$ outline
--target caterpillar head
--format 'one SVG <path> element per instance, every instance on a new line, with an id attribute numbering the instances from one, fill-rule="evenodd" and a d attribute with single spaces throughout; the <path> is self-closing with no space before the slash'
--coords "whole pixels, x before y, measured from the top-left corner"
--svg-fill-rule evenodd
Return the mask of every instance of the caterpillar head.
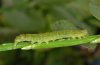
<path id="1" fill-rule="evenodd" d="M 17 35 L 14 42 L 17 43 L 18 43 L 25 40 L 25 34 L 22 34 L 18 36 Z"/>
<path id="2" fill-rule="evenodd" d="M 17 35 L 14 41 L 15 43 L 19 43 L 20 41 L 20 37 L 18 36 Z"/>

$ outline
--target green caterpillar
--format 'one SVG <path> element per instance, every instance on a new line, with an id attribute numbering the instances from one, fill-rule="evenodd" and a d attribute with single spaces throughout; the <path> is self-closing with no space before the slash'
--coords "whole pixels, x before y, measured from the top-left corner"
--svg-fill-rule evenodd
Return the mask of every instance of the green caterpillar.
<path id="1" fill-rule="evenodd" d="M 14 46 L 18 45 L 17 44 L 17 43 L 27 41 L 31 42 L 33 44 L 40 44 L 44 42 L 47 43 L 53 41 L 61 40 L 66 39 L 72 39 L 70 38 L 74 39 L 79 38 L 79 39 L 83 38 L 88 35 L 87 30 L 62 30 L 64 31 L 59 31 L 49 32 L 37 34 L 22 34 L 18 36 L 15 38 L 15 42 Z"/>

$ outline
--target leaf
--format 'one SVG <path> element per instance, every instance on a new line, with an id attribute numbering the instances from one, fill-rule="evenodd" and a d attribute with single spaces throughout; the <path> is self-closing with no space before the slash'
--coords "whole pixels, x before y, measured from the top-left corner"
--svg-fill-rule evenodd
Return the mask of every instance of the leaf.
<path id="1" fill-rule="evenodd" d="M 93 15 L 94 16 L 98 19 L 100 20 L 100 0 L 91 0 L 90 7 L 89 5 L 90 11 Z"/>
<path id="2" fill-rule="evenodd" d="M 93 51 L 96 49 L 97 45 L 97 44 L 82 44 L 82 47 L 86 48 L 90 50 L 94 50 Z"/>
<path id="3" fill-rule="evenodd" d="M 42 14 L 38 15 L 40 13 L 35 11 L 33 14 L 33 17 L 32 18 L 27 15 L 27 14 L 22 11 L 14 10 L 11 11 L 4 11 L 3 14 L 4 18 L 5 18 L 3 23 L 6 24 L 7 24 L 11 27 L 12 27 L 21 31 L 32 31 L 43 30 L 45 23 L 42 22 L 44 22 L 42 17 L 39 16 Z M 31 14 L 32 14 L 32 13 L 31 12 Z M 23 24 L 24 24 L 24 25 L 23 26 Z M 39 27 L 38 28 L 38 26 L 39 26 Z"/>
<path id="4" fill-rule="evenodd" d="M 77 28 L 71 21 L 67 20 L 58 20 L 60 21 L 56 21 L 51 24 L 51 28 L 53 31 L 62 30 L 66 30 L 69 29 L 67 30 L 72 29 L 70 30 L 74 29 L 78 29 Z"/>
<path id="5" fill-rule="evenodd" d="M 92 36 L 89 36 L 85 38 L 81 39 L 77 39 L 65 40 L 59 41 L 49 42 L 48 44 L 44 43 L 40 44 L 34 44 L 32 45 L 32 49 L 38 49 L 51 48 L 61 47 L 68 46 L 72 46 L 76 45 L 85 44 L 94 40 L 99 37 L 96 35 Z M 22 42 L 18 44 L 17 45 L 15 49 L 18 49 L 27 50 L 31 49 L 31 44 L 27 42 L 28 43 L 24 42 Z M 13 49 L 14 43 L 3 43 L 5 44 L 1 44 L 0 47 L 0 51 L 14 50 Z"/>

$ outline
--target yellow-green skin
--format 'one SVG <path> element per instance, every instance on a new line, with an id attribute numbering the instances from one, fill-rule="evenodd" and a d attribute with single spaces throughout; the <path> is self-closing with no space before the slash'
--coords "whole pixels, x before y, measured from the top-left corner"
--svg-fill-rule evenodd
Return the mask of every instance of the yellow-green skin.
<path id="1" fill-rule="evenodd" d="M 62 30 L 64 31 L 59 31 L 49 32 L 38 34 L 22 34 L 16 37 L 15 40 L 15 45 L 16 47 L 17 43 L 26 41 L 30 41 L 33 45 L 35 43 L 40 44 L 44 42 L 47 43 L 50 41 L 61 40 L 67 38 L 68 39 L 72 38 L 73 39 L 79 38 L 79 39 L 84 37 L 88 35 L 87 30 Z"/>

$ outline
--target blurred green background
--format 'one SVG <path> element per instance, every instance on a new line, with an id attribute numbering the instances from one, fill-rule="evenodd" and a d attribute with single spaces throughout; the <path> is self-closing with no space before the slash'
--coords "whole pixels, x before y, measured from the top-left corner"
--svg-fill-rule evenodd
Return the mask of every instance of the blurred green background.
<path id="1" fill-rule="evenodd" d="M 90 6 L 95 3 L 92 3 L 89 1 L 91 0 L 0 0 L 1 1 L 0 4 L 0 42 L 1 44 L 5 42 L 14 42 L 15 37 L 20 34 L 25 33 L 40 33 L 53 31 L 71 29 L 87 29 L 89 33 L 89 35 L 93 35 L 98 34 L 100 33 L 100 21 L 97 19 L 100 19 L 100 15 L 96 15 L 100 13 L 94 13 L 100 11 L 100 1 L 98 0 L 93 0 L 99 3 L 97 4 L 99 9 L 97 10 L 91 7 L 93 6 Z M 35 50 L 31 50 L 23 51 L 19 49 L 18 50 L 14 50 L 2 52 L 0 52 L 0 65 L 100 65 L 100 61 L 99 57 L 100 51 L 99 45 L 98 44 L 97 48 L 92 50 L 81 46 L 66 47 L 60 48 L 49 49 Z M 89 6 L 90 3 L 92 4 Z M 98 59 L 98 63 L 97 61 Z"/>

